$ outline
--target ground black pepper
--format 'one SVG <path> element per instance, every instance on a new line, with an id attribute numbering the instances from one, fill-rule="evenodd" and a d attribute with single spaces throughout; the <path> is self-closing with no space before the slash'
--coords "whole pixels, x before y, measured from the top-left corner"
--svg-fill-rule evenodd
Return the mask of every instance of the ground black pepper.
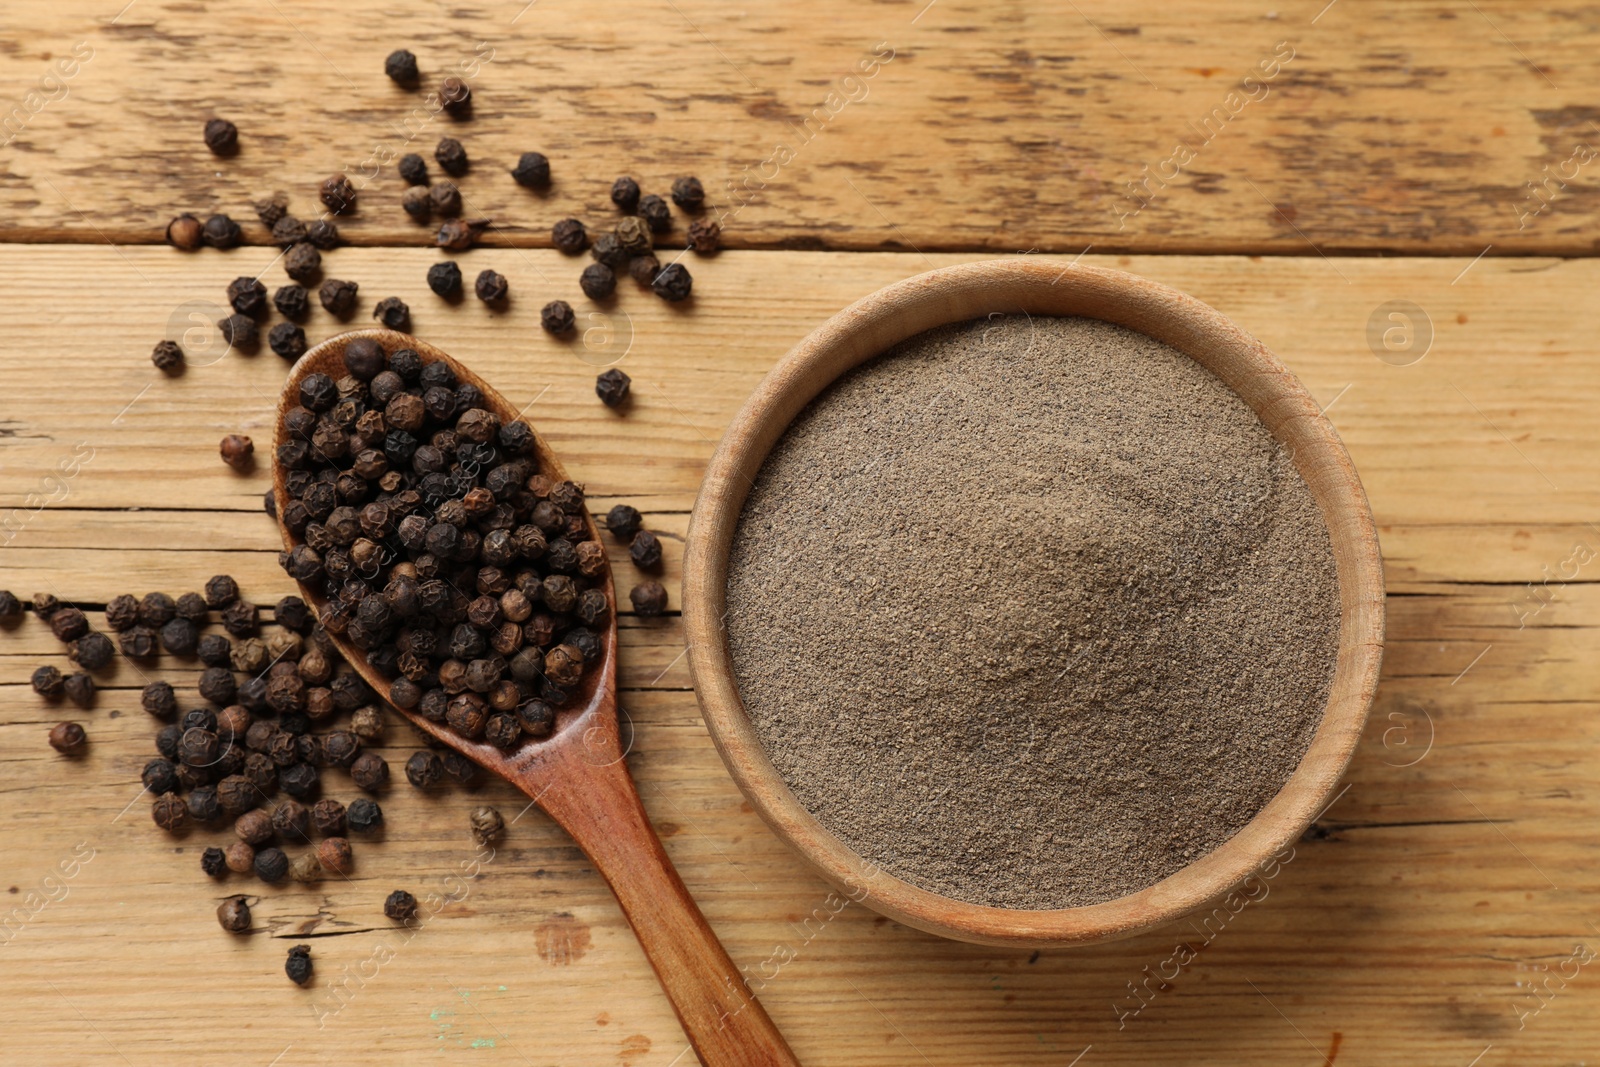
<path id="1" fill-rule="evenodd" d="M 600 301 L 609 298 L 615 291 L 615 275 L 611 268 L 604 263 L 596 262 L 586 267 L 580 275 L 579 284 L 584 294 L 593 300 Z"/>
<path id="2" fill-rule="evenodd" d="M 237 127 L 230 121 L 219 117 L 210 119 L 206 122 L 203 135 L 207 147 L 214 153 L 220 155 L 232 154 L 237 148 Z"/>
<path id="3" fill-rule="evenodd" d="M 475 283 L 475 293 L 478 299 L 486 303 L 496 303 L 505 300 L 509 291 L 509 285 L 504 276 L 491 269 L 487 269 L 479 273 Z"/>
<path id="4" fill-rule="evenodd" d="M 588 245 L 588 237 L 583 223 L 574 217 L 558 221 L 552 228 L 552 241 L 555 248 L 568 255 L 575 255 L 582 252 Z"/>
<path id="5" fill-rule="evenodd" d="M 550 184 L 551 172 L 549 160 L 544 154 L 534 151 L 522 153 L 516 166 L 510 172 L 515 181 L 520 185 L 531 188 L 541 188 Z"/>
<path id="6" fill-rule="evenodd" d="M 567 302 L 560 300 L 555 300 L 546 304 L 541 310 L 541 325 L 549 333 L 559 335 L 571 331 L 575 325 L 575 318 L 573 310 Z"/>
<path id="7" fill-rule="evenodd" d="M 596 380 L 596 394 L 606 406 L 614 408 L 621 406 L 628 398 L 630 393 L 631 380 L 627 374 L 616 368 L 611 368 L 600 374 Z"/>

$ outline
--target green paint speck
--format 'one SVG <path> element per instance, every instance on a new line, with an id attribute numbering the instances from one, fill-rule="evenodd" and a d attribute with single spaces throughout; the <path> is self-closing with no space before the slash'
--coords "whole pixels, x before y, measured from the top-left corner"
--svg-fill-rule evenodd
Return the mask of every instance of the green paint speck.
<path id="1" fill-rule="evenodd" d="M 477 1038 L 472 1041 L 469 1047 L 474 1049 L 483 1048 L 495 1048 L 495 1043 L 492 1039 L 482 1038 Z"/>

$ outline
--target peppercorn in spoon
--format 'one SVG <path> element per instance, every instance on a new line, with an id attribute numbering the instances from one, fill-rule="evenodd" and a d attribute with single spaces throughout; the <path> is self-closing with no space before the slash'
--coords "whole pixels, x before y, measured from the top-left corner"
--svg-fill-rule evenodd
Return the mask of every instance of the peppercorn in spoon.
<path id="1" fill-rule="evenodd" d="M 599 534 L 581 495 L 546 444 L 487 383 L 434 347 L 395 331 L 365 328 L 330 338 L 305 353 L 292 369 L 278 407 L 273 472 L 275 509 L 285 546 L 284 564 L 353 668 L 419 728 L 522 789 L 583 847 L 617 897 L 702 1063 L 709 1067 L 797 1065 L 794 1056 L 697 909 L 652 828 L 624 762 L 617 717 L 615 596 Z"/>

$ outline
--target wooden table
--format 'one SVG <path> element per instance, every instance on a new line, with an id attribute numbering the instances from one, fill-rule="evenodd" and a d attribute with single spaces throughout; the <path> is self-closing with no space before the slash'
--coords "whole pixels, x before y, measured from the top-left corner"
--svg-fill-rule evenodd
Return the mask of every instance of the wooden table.
<path id="1" fill-rule="evenodd" d="M 995 255 L 1048 255 L 1125 268 L 1191 291 L 1266 341 L 1327 405 L 1371 493 L 1387 559 L 1391 637 L 1377 706 L 1344 790 L 1259 900 L 1205 935 L 1185 923 L 1117 945 L 1027 954 L 953 944 L 895 925 L 854 904 L 832 915 L 827 893 L 743 805 L 704 732 L 685 668 L 678 619 L 623 619 L 622 682 L 644 800 L 689 886 L 806 1064 L 1559 1064 L 1594 1054 L 1600 930 L 1594 631 L 1600 620 L 1595 335 L 1599 30 L 1592 8 L 1574 3 L 1170 3 L 1149 20 L 1113 2 L 996 5 L 967 0 L 734 7 L 679 0 L 623 8 L 550 0 L 427 6 L 132 0 L 10 0 L 0 39 L 0 375 L 0 586 L 98 605 L 114 592 L 185 591 L 224 571 L 265 604 L 289 591 L 259 499 L 266 475 L 236 476 L 215 455 L 224 432 L 265 438 L 282 361 L 221 351 L 209 328 L 235 275 L 282 276 L 247 201 L 281 189 L 308 216 L 319 177 L 459 135 L 478 165 L 462 184 L 471 212 L 497 218 L 495 236 L 461 263 L 504 272 L 515 296 L 505 312 L 435 300 L 423 283 L 436 254 L 400 210 L 392 166 L 369 181 L 325 272 L 412 304 L 415 331 L 470 362 L 534 417 L 601 510 L 627 499 L 666 537 L 670 590 L 702 465 L 747 392 L 790 344 L 851 299 L 932 266 Z M 524 808 L 507 787 L 386 797 L 387 840 L 361 846 L 352 878 L 262 893 L 257 937 L 227 937 L 211 917 L 222 887 L 199 874 L 197 853 L 220 832 L 169 839 L 150 824 L 137 779 L 154 731 L 136 696 L 147 675 L 193 686 L 191 664 L 118 665 L 86 722 L 91 754 L 68 762 L 43 743 L 56 718 L 26 685 L 35 665 L 66 660 L 32 617 L 0 640 L 0 991 L 8 1020 L 0 1061 L 23 1064 L 491 1062 L 641 1067 L 687 1063 L 684 1039 L 610 896 L 581 854 L 535 810 L 522 814 L 492 858 L 477 855 L 465 827 L 472 805 Z M 726 218 L 727 253 L 692 261 L 697 297 L 687 312 L 629 290 L 567 345 L 539 332 L 539 305 L 576 294 L 576 265 L 547 247 L 555 218 L 606 219 L 609 180 L 627 172 L 658 192 L 677 174 L 698 173 Z M 468 63 L 477 95 L 471 123 L 445 121 L 382 76 L 383 55 L 406 44 L 430 75 Z M 161 245 L 164 222 L 180 208 L 244 219 L 248 248 L 186 255 Z M 415 934 L 393 928 L 378 903 L 401 885 L 439 905 Z M 595 402 L 595 369 L 620 357 L 638 398 L 623 417 Z M 555 187 L 538 197 L 497 173 L 532 147 L 552 156 Z M 239 122 L 242 151 L 218 160 L 200 144 L 201 120 L 216 112 Z M 147 361 L 154 340 L 184 334 L 197 364 L 169 381 Z M 286 946 L 314 945 L 317 982 L 300 991 L 280 973 Z M 384 752 L 400 761 L 415 744 L 396 721 Z M 1199 953 L 1187 968 L 1170 964 L 1180 942 Z M 313 339 L 339 327 L 317 311 Z"/>

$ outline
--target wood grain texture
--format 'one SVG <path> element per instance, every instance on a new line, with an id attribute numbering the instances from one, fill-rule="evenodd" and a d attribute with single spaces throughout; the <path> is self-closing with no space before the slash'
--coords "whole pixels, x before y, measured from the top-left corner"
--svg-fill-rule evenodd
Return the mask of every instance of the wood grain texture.
<path id="1" fill-rule="evenodd" d="M 1205 0 L 1143 12 L 1107 0 L 994 7 L 979 0 L 905 0 L 727 7 L 696 0 L 653 0 L 620 13 L 578 0 L 501 0 L 471 7 L 395 6 L 367 0 L 322 6 L 173 0 L 13 0 L 0 41 L 0 231 L 8 240 L 154 242 L 177 210 L 224 210 L 250 222 L 249 239 L 264 241 L 248 202 L 281 189 L 308 215 L 321 177 L 344 169 L 363 186 L 360 209 L 343 227 L 356 242 L 422 244 L 428 232 L 403 216 L 392 161 L 408 150 L 428 156 L 441 134 L 460 135 L 477 164 L 461 185 L 472 212 L 500 219 L 502 240 L 547 245 L 550 224 L 567 215 L 606 220 L 610 181 L 628 172 L 659 193 L 681 173 L 701 176 L 735 246 L 863 249 L 1229 252 L 1311 253 L 1312 248 L 1473 255 L 1483 251 L 1593 255 L 1600 198 L 1594 183 L 1600 26 L 1585 3 L 1294 3 L 1278 7 Z M 470 123 L 437 118 L 424 93 L 466 62 L 478 105 Z M 517 188 L 504 173 L 529 148 L 552 157 L 556 183 L 544 197 Z M 212 113 L 231 117 L 242 131 L 239 155 L 217 160 L 201 144 L 201 125 Z M 383 77 L 383 56 L 403 44 L 420 55 L 425 89 L 406 92 Z"/>
<path id="2" fill-rule="evenodd" d="M 705 733 L 682 660 L 678 618 L 620 620 L 622 704 L 634 738 L 629 763 L 665 849 L 805 1065 L 1008 1064 L 1124 1064 L 1218 1064 L 1563 1063 L 1592 1054 L 1600 995 L 1591 964 L 1563 983 L 1575 945 L 1596 946 L 1596 671 L 1592 649 L 1600 611 L 1593 561 L 1566 564 L 1577 545 L 1598 545 L 1595 409 L 1600 381 L 1591 357 L 1600 266 L 1590 262 L 1088 257 L 1180 287 L 1232 316 L 1298 374 L 1338 428 L 1368 488 L 1387 560 L 1389 640 L 1376 707 L 1341 794 L 1254 903 L 1199 930 L 1183 924 L 1121 943 L 1034 955 L 941 941 L 839 902 L 747 810 Z M 26 677 L 59 648 L 31 618 L 0 638 L 0 986 L 11 1013 L 4 1059 L 21 1063 L 324 1063 L 331 1049 L 352 1065 L 414 1060 L 665 1067 L 688 1046 L 601 878 L 570 841 L 535 809 L 517 820 L 492 860 L 477 859 L 464 820 L 475 803 L 522 809 L 509 785 L 423 796 L 402 785 L 388 791 L 386 840 L 358 848 L 352 880 L 264 893 L 256 936 L 229 940 L 211 917 L 222 887 L 201 877 L 196 853 L 220 834 L 169 840 L 150 824 L 136 781 L 154 730 L 134 700 L 143 678 L 121 663 L 87 725 L 93 740 L 83 763 L 56 758 L 43 736 L 60 713 L 33 697 Z M 111 591 L 186 590 L 227 569 L 263 604 L 291 590 L 275 567 L 276 532 L 257 509 L 265 475 L 236 476 L 214 454 L 222 433 L 241 429 L 264 441 L 283 364 L 265 350 L 160 380 L 146 355 L 183 299 L 219 301 L 227 280 L 268 266 L 267 249 L 189 258 L 164 249 L 0 247 L 0 365 L 8 379 L 0 426 L 0 522 L 18 530 L 0 552 L 0 586 L 94 602 Z M 630 291 L 615 306 L 633 316 L 635 408 L 620 418 L 592 398 L 593 366 L 536 329 L 538 304 L 572 292 L 576 265 L 549 252 L 475 251 L 462 264 L 506 272 L 515 298 L 506 314 L 438 303 L 422 288 L 429 252 L 349 249 L 330 256 L 330 269 L 361 282 L 366 306 L 393 291 L 412 301 L 418 332 L 467 360 L 533 417 L 601 507 L 629 498 L 666 537 L 673 609 L 686 510 L 714 442 L 758 379 L 792 343 L 849 300 L 956 256 L 736 252 L 699 264 L 694 308 L 676 311 Z M 1368 317 L 1393 299 L 1414 300 L 1434 323 L 1431 351 L 1409 367 L 1385 364 L 1367 348 Z M 402 886 L 440 903 L 415 938 L 396 933 L 380 915 L 382 896 Z M 95 450 L 53 504 L 16 512 L 81 440 Z M 301 991 L 281 976 L 283 951 L 311 943 L 320 977 Z M 416 744 L 396 721 L 383 751 L 401 761 Z M 192 685 L 193 667 L 166 663 L 149 673 Z M 1179 941 L 1198 956 L 1171 978 Z M 313 338 L 336 325 L 316 312 Z"/>

